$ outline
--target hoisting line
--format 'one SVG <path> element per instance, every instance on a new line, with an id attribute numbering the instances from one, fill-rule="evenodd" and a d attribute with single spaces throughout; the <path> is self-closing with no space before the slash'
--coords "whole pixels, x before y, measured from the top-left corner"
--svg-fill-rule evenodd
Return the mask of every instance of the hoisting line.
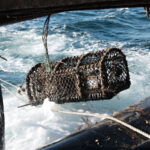
<path id="1" fill-rule="evenodd" d="M 50 65 L 51 60 L 50 60 L 48 52 L 47 40 L 48 34 L 49 25 L 50 15 L 48 15 L 47 19 L 45 21 L 43 29 L 43 34 L 42 39 L 44 46 L 45 50 L 46 62 L 46 71 L 51 72 L 52 70 L 51 66 Z"/>

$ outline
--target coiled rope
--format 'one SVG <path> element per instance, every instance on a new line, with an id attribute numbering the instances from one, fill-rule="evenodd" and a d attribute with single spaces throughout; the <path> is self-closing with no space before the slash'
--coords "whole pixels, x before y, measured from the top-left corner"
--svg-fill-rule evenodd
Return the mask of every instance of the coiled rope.
<path id="1" fill-rule="evenodd" d="M 89 116 L 98 118 L 102 118 L 111 120 L 116 122 L 126 127 L 139 134 L 149 139 L 150 139 L 150 134 L 148 134 L 141 130 L 137 128 L 133 127 L 133 126 L 118 119 L 111 116 L 105 114 L 101 114 L 87 113 L 73 112 L 69 112 L 58 110 L 52 110 L 53 112 L 57 112 L 67 114 L 78 115 L 85 116 Z"/>

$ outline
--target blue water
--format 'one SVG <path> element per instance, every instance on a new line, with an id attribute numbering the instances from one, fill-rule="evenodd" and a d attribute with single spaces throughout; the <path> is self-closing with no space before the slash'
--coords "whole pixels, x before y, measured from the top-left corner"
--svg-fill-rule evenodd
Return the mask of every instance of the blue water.
<path id="1" fill-rule="evenodd" d="M 99 101 L 83 103 L 73 103 L 58 105 L 47 100 L 41 106 L 35 107 L 30 106 L 18 109 L 17 107 L 24 104 L 24 103 L 8 93 L 3 88 L 4 96 L 5 113 L 6 121 L 6 149 L 17 150 L 35 149 L 56 140 L 73 132 L 77 131 L 78 126 L 83 123 L 81 117 L 79 116 L 66 115 L 52 112 L 52 109 L 59 109 L 67 111 L 72 111 L 102 113 L 112 114 L 114 112 L 121 110 L 134 103 L 136 103 L 150 95 L 149 91 L 150 85 L 149 78 L 150 80 L 150 39 L 149 41 L 150 33 L 150 20 L 147 19 L 145 12 L 143 8 L 126 8 L 122 9 L 95 10 L 85 11 L 65 12 L 53 15 L 51 17 L 48 40 L 48 47 L 51 60 L 58 60 L 66 56 L 78 55 L 92 51 L 102 50 L 107 48 L 114 47 L 121 48 L 127 57 L 129 67 L 131 82 L 131 88 L 120 93 L 110 101 Z M 26 75 L 30 68 L 37 63 L 42 62 L 45 60 L 44 50 L 41 38 L 42 36 L 42 30 L 45 19 L 45 17 L 11 25 L 0 27 L 0 55 L 7 58 L 7 62 L 0 60 L 1 65 L 0 68 L 0 78 L 10 82 L 16 85 L 18 85 L 25 81 Z M 91 122 L 93 123 L 98 119 L 90 118 Z M 15 92 L 15 89 L 7 86 L 11 91 Z M 20 98 L 28 102 L 27 99 L 21 96 Z"/>

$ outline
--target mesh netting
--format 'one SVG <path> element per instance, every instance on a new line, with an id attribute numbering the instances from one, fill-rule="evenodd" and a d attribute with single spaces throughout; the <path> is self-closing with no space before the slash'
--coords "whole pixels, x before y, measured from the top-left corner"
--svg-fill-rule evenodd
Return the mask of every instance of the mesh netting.
<path id="1" fill-rule="evenodd" d="M 50 65 L 53 71 L 48 73 L 45 68 L 45 63 L 40 63 L 34 66 L 29 72 L 27 76 L 26 82 L 27 88 L 27 93 L 30 101 L 34 105 L 42 104 L 45 98 L 49 98 L 49 100 L 57 103 L 76 102 L 87 101 L 91 100 L 110 99 L 118 93 L 123 90 L 129 88 L 130 85 L 129 74 L 127 63 L 125 56 L 120 49 L 115 48 L 111 48 L 104 51 L 99 51 L 85 54 L 80 56 L 68 57 L 61 60 L 57 62 L 52 62 Z"/>

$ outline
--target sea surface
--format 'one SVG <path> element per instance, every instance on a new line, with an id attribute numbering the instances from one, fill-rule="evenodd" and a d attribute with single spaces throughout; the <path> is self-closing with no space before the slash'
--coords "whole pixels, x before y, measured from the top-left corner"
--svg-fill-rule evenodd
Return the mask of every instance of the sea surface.
<path id="1" fill-rule="evenodd" d="M 132 104 L 137 103 L 150 95 L 150 21 L 147 17 L 143 8 L 124 8 L 122 9 L 92 10 L 83 11 L 65 12 L 52 15 L 50 21 L 48 41 L 49 55 L 51 60 L 55 61 L 67 56 L 72 56 L 113 47 L 121 48 L 125 54 L 127 59 L 130 73 L 131 87 L 128 89 L 120 93 L 111 100 L 86 102 L 87 103 L 72 103 L 59 105 L 49 101 L 46 99 L 43 105 L 37 106 L 38 107 L 30 106 L 20 108 L 16 108 L 29 102 L 27 98 L 16 94 L 16 88 L 3 84 L 15 95 L 11 95 L 3 87 L 3 92 L 5 115 L 5 142 L 6 150 L 33 150 L 43 146 L 65 136 L 77 131 L 80 126 L 82 130 L 85 126 L 82 116 L 69 115 L 53 112 L 51 109 L 68 111 L 85 112 L 108 114 L 112 115 L 115 112 L 125 108 Z M 7 62 L 1 59 L 0 60 L 0 78 L 9 82 L 17 86 L 25 82 L 28 71 L 37 63 L 45 61 L 45 53 L 42 41 L 42 30 L 44 22 L 46 18 L 45 17 L 10 25 L 0 27 L 0 55 L 8 59 Z M 92 124 L 100 120 L 92 117 L 83 119 L 89 119 Z M 16 95 L 20 98 L 16 98 L 15 94 Z"/>

